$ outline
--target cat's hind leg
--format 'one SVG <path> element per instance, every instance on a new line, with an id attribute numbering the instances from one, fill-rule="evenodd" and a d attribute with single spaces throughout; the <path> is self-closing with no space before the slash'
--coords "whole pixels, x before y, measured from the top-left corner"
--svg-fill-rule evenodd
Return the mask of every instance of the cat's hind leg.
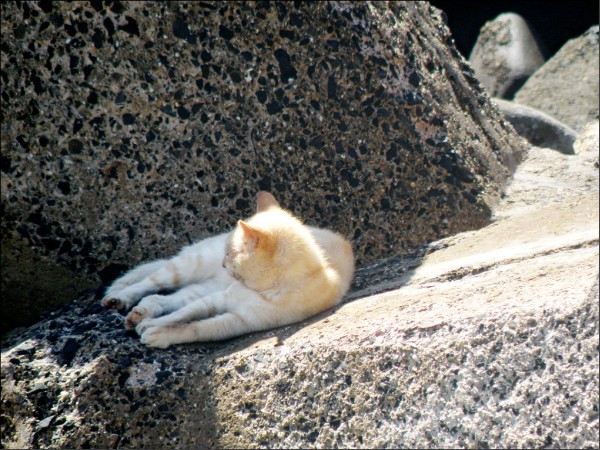
<path id="1" fill-rule="evenodd" d="M 123 309 L 126 305 L 120 300 L 119 295 L 124 289 L 148 277 L 163 268 L 168 262 L 168 260 L 158 260 L 143 264 L 129 271 L 114 281 L 107 289 L 104 297 L 102 300 L 102 304 L 106 307 L 118 309 Z"/>
<path id="2" fill-rule="evenodd" d="M 225 339 L 241 335 L 254 330 L 250 328 L 249 324 L 240 316 L 233 312 L 227 312 L 211 318 L 189 322 L 178 322 L 170 324 L 151 327 L 145 329 L 141 336 L 141 342 L 152 347 L 165 348 L 173 344 L 213 341 Z"/>
<path id="3" fill-rule="evenodd" d="M 252 331 L 264 330 L 283 323 L 278 307 L 266 301 L 258 294 L 239 283 L 234 283 L 227 289 L 210 295 L 188 305 L 168 315 L 155 319 L 144 320 L 136 327 L 136 331 L 141 335 L 141 342 L 151 346 L 165 348 L 173 344 L 194 342 L 198 341 L 202 342 L 226 339 L 242 335 Z"/>
<path id="4" fill-rule="evenodd" d="M 220 290 L 224 290 L 227 286 L 216 280 L 209 280 L 202 283 L 189 285 L 169 295 L 161 295 L 157 294 L 146 296 L 130 311 L 125 320 L 125 329 L 134 329 L 138 323 L 144 320 L 153 318 L 179 310 L 191 303 Z"/>
<path id="5" fill-rule="evenodd" d="M 205 318 L 226 312 L 227 309 L 225 301 L 226 295 L 225 291 L 220 291 L 204 297 L 197 297 L 186 304 L 182 307 L 166 315 L 155 318 L 146 318 L 136 325 L 136 330 L 141 336 L 148 328 L 159 327 L 168 327 L 178 325 L 182 323 Z"/>

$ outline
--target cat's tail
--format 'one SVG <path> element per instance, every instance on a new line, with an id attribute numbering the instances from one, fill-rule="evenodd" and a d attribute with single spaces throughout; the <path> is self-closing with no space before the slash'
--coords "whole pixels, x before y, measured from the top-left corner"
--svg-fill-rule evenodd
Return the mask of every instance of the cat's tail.
<path id="1" fill-rule="evenodd" d="M 351 284 L 354 275 L 355 265 L 355 261 L 352 247 L 350 243 L 339 234 L 329 230 L 310 227 L 310 229 L 317 242 L 323 249 L 329 263 L 336 272 L 339 278 L 339 290 L 336 301 L 337 304 L 347 292 Z"/>

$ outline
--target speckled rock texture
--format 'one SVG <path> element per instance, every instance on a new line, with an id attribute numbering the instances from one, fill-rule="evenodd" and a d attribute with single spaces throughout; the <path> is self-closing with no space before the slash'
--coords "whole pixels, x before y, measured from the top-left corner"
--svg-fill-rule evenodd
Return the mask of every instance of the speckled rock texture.
<path id="1" fill-rule="evenodd" d="M 2 249 L 18 264 L 2 274 L 3 301 L 30 312 L 37 302 L 71 301 L 81 285 L 94 287 L 140 261 L 170 256 L 184 245 L 230 228 L 238 219 L 251 213 L 256 192 L 267 189 L 311 224 L 335 228 L 352 239 L 361 266 L 463 230 L 481 227 L 489 221 L 490 209 L 523 152 L 523 143 L 492 105 L 466 61 L 460 56 L 439 13 L 426 3 L 306 2 L 2 2 L 1 58 L 2 132 Z M 70 274 L 61 295 L 48 279 L 65 280 L 63 268 Z"/>
<path id="2" fill-rule="evenodd" d="M 598 231 L 598 122 L 586 126 L 575 145 L 576 154 L 568 155 L 546 148 L 532 148 L 518 169 L 504 199 L 494 211 L 494 222 L 486 227 L 440 240 L 410 253 L 359 269 L 351 293 L 339 307 L 305 322 L 216 344 L 194 344 L 159 350 L 144 348 L 135 336 L 122 329 L 122 318 L 116 311 L 103 309 L 91 294 L 29 329 L 16 330 L 3 338 L 1 365 L 2 386 L 0 431 L 7 448 L 305 448 L 309 447 L 374 448 L 597 448 L 599 434 Z"/>
<path id="3" fill-rule="evenodd" d="M 512 99 L 517 91 L 521 88 L 531 74 L 544 64 L 545 59 L 538 40 L 535 36 L 526 20 L 516 13 L 503 13 L 483 26 L 479 34 L 469 57 L 469 61 L 473 68 L 478 78 L 491 96 L 507 99 Z"/>
<path id="4" fill-rule="evenodd" d="M 533 74 L 515 96 L 515 102 L 530 106 L 539 109 L 561 121 L 578 131 L 590 121 L 599 120 L 599 81 L 600 77 L 599 68 L 600 63 L 599 56 L 599 28 L 597 24 L 580 37 L 569 40 L 555 55 Z"/>

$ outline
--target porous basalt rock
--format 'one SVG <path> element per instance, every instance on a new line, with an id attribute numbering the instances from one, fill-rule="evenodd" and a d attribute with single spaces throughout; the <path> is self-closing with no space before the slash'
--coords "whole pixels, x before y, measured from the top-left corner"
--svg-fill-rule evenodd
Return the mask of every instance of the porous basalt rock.
<path id="1" fill-rule="evenodd" d="M 580 37 L 569 40 L 556 54 L 531 76 L 515 96 L 515 102 L 536 108 L 563 122 L 578 131 L 589 122 L 599 120 L 599 82 L 600 78 L 599 69 L 600 63 L 599 28 L 596 24 Z"/>
<path id="2" fill-rule="evenodd" d="M 490 206 L 498 196 L 507 177 L 520 159 L 524 144 L 492 106 L 470 68 L 455 49 L 449 31 L 436 11 L 426 3 L 372 3 L 307 2 L 2 2 L 2 239 L 10 253 L 14 240 L 24 239 L 37 256 L 48 257 L 86 283 L 98 283 L 98 274 L 109 279 L 123 268 L 156 257 L 172 256 L 182 245 L 228 229 L 236 220 L 251 213 L 256 192 L 270 190 L 285 205 L 310 223 L 338 230 L 352 239 L 360 265 L 465 229 L 481 227 L 490 217 Z M 29 266 L 31 275 L 17 280 L 22 285 L 40 283 L 35 263 Z M 14 292 L 3 292 L 3 301 L 19 301 Z M 11 273 L 30 273 L 17 265 Z"/>

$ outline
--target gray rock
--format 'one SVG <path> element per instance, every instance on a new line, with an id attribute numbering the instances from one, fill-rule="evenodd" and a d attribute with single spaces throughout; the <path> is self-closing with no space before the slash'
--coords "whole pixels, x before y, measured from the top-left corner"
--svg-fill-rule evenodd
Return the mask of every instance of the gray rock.
<path id="1" fill-rule="evenodd" d="M 599 159 L 599 122 L 591 122 L 582 129 L 573 147 L 576 156 L 557 152 L 549 152 L 547 148 L 532 147 L 527 156 L 527 164 L 522 166 L 517 170 L 502 202 L 503 207 L 494 210 L 494 219 L 498 220 L 511 214 L 530 212 L 542 205 L 551 206 L 561 202 L 571 201 L 576 202 L 582 193 L 590 192 L 597 193 L 599 189 L 598 181 Z"/>
<path id="2" fill-rule="evenodd" d="M 578 131 L 590 121 L 598 120 L 599 114 L 599 29 L 597 24 L 579 38 L 571 39 L 547 62 L 533 75 L 529 79 L 515 96 L 515 102 L 536 108 L 548 114 Z"/>
<path id="3" fill-rule="evenodd" d="M 1 229 L 4 250 L 16 264 L 3 272 L 3 303 L 69 301 L 75 295 L 72 286 L 56 294 L 48 262 L 55 265 L 54 279 L 72 282 L 91 287 L 144 260 L 170 256 L 189 243 L 231 228 L 236 220 L 251 213 L 256 192 L 266 189 L 311 224 L 334 228 L 351 238 L 361 265 L 463 230 L 477 228 L 489 222 L 491 208 L 525 149 L 520 140 L 492 105 L 452 43 L 451 35 L 440 16 L 426 3 L 240 2 L 153 2 L 75 3 L 4 2 L 2 8 L 2 203 Z M 25 264 L 19 264 L 19 252 L 24 244 L 32 254 Z"/>
<path id="4" fill-rule="evenodd" d="M 491 96 L 508 99 L 512 99 L 517 91 L 525 82 L 545 61 L 540 45 L 526 21 L 519 15 L 515 13 L 503 13 L 483 26 L 469 57 L 470 62 L 477 76 Z"/>
<path id="5" fill-rule="evenodd" d="M 573 154 L 574 150 L 573 145 L 578 135 L 576 131 L 550 116 L 534 108 L 501 99 L 495 98 L 492 100 L 499 108 L 518 133 L 532 144 L 538 146 L 552 148 L 567 154 Z"/>
<path id="6" fill-rule="evenodd" d="M 141 347 L 138 339 L 121 329 L 122 317 L 115 311 L 102 309 L 93 299 L 85 299 L 31 328 L 10 334 L 2 342 L 1 430 L 5 447 L 67 448 L 260 447 L 394 448 L 467 447 L 489 448 L 596 447 L 599 435 L 598 336 L 598 123 L 584 128 L 573 156 L 534 146 L 518 169 L 506 196 L 496 208 L 494 223 L 479 230 L 460 233 L 414 252 L 359 270 L 352 296 L 336 309 L 306 322 L 217 344 L 196 344 L 160 350 Z"/>

